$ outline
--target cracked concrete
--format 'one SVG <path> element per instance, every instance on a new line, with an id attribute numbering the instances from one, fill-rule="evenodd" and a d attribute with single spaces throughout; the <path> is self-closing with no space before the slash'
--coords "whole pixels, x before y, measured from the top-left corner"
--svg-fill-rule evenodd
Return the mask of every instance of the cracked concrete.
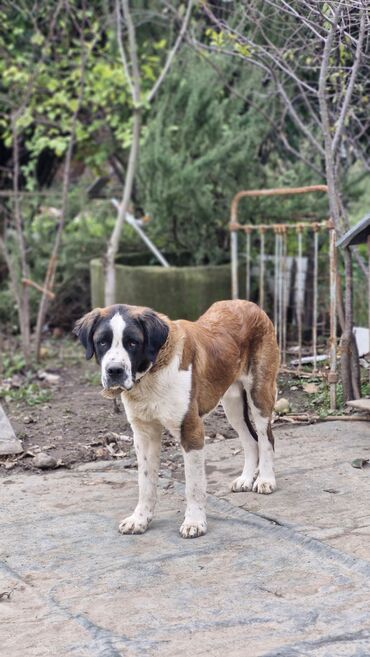
<path id="1" fill-rule="evenodd" d="M 136 473 L 123 470 L 119 463 L 96 463 L 40 475 L 11 475 L 1 480 L 0 593 L 15 588 L 9 598 L 0 600 L 0 654 L 6 657 L 105 657 L 140 656 L 285 657 L 365 657 L 370 655 L 370 549 L 368 531 L 370 524 L 370 470 L 356 470 L 350 466 L 352 458 L 370 456 L 370 425 L 357 422 L 278 429 L 276 468 L 279 490 L 269 497 L 252 493 L 230 494 L 227 487 L 242 465 L 242 454 L 233 455 L 239 444 L 231 440 L 208 445 L 209 531 L 205 537 L 186 541 L 178 536 L 184 505 L 184 487 L 178 482 L 166 490 L 168 472 L 162 478 L 157 514 L 149 531 L 142 536 L 120 536 L 117 530 L 118 522 L 135 507 L 137 492 Z"/>

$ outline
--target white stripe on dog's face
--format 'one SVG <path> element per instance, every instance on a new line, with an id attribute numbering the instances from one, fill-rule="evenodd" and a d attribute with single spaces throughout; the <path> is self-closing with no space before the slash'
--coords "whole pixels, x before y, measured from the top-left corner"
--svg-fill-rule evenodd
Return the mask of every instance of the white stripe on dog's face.
<path id="1" fill-rule="evenodd" d="M 102 378 L 102 386 L 107 388 L 109 376 L 108 369 L 116 366 L 124 368 L 124 385 L 126 389 L 130 389 L 133 385 L 131 360 L 127 351 L 123 346 L 123 335 L 126 327 L 126 323 L 120 313 L 116 313 L 110 320 L 109 323 L 112 330 L 112 341 L 111 346 L 105 354 L 101 362 Z"/>

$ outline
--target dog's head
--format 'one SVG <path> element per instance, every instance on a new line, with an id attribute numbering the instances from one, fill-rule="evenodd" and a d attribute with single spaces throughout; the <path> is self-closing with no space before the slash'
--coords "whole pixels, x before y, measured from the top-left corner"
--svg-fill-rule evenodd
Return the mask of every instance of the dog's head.
<path id="1" fill-rule="evenodd" d="M 77 321 L 73 332 L 78 336 L 86 351 L 86 358 L 90 359 L 94 354 L 101 367 L 101 376 L 103 389 L 119 388 L 130 390 L 141 377 L 152 367 L 155 362 L 159 351 L 166 341 L 169 333 L 169 327 L 165 320 L 151 309 L 118 304 L 104 308 L 96 308 Z"/>

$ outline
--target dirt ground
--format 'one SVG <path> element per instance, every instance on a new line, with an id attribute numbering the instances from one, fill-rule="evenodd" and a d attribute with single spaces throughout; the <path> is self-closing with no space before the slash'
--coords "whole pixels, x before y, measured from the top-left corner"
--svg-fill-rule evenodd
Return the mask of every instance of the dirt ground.
<path id="1" fill-rule="evenodd" d="M 86 361 L 83 350 L 77 341 L 70 337 L 60 339 L 50 338 L 44 342 L 42 363 L 26 371 L 15 343 L 9 340 L 4 346 L 3 371 L 0 380 L 0 400 L 18 437 L 22 441 L 24 452 L 16 457 L 0 457 L 0 477 L 10 471 L 40 471 L 35 464 L 35 456 L 41 452 L 46 452 L 55 459 L 56 467 L 69 467 L 74 464 L 99 460 L 123 460 L 123 467 L 131 468 L 136 466 L 131 429 L 127 421 L 122 403 L 104 399 L 101 395 L 101 390 L 99 369 L 94 360 Z M 278 396 L 288 398 L 291 412 L 315 414 L 327 412 L 328 396 L 327 385 L 318 379 L 300 378 L 285 374 L 278 377 Z M 237 437 L 228 423 L 221 405 L 205 420 L 207 442 L 214 442 Z M 182 459 L 179 448 L 168 432 L 164 437 L 162 445 L 162 465 L 181 475 Z"/>
<path id="2" fill-rule="evenodd" d="M 41 364 L 32 375 L 21 372 L 2 380 L 0 386 L 1 402 L 18 438 L 22 441 L 24 452 L 19 457 L 0 457 L 0 476 L 9 472 L 26 471 L 41 472 L 34 464 L 34 457 L 40 452 L 46 452 L 56 459 L 57 467 L 69 467 L 73 464 L 101 460 L 123 460 L 123 467 L 131 468 L 136 466 L 136 459 L 132 441 L 132 431 L 127 421 L 122 403 L 119 401 L 116 408 L 113 401 L 102 398 L 98 365 L 93 361 L 86 361 L 80 345 L 71 339 L 47 341 L 44 351 L 45 356 Z M 232 438 L 236 435 L 228 423 L 221 406 L 205 421 L 207 440 L 212 441 Z M 174 471 L 182 468 L 182 458 L 178 447 L 169 434 L 165 434 L 162 445 L 162 465 Z M 39 379 L 46 374 L 51 381 Z"/>

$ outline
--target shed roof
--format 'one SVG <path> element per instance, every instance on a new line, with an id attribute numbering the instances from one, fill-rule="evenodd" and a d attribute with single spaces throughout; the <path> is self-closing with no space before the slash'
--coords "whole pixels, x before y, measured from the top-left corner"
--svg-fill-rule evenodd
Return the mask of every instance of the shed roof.
<path id="1" fill-rule="evenodd" d="M 350 246 L 355 244 L 366 243 L 367 239 L 370 234 L 370 212 L 367 215 L 341 237 L 337 242 L 337 247 L 345 247 Z"/>

